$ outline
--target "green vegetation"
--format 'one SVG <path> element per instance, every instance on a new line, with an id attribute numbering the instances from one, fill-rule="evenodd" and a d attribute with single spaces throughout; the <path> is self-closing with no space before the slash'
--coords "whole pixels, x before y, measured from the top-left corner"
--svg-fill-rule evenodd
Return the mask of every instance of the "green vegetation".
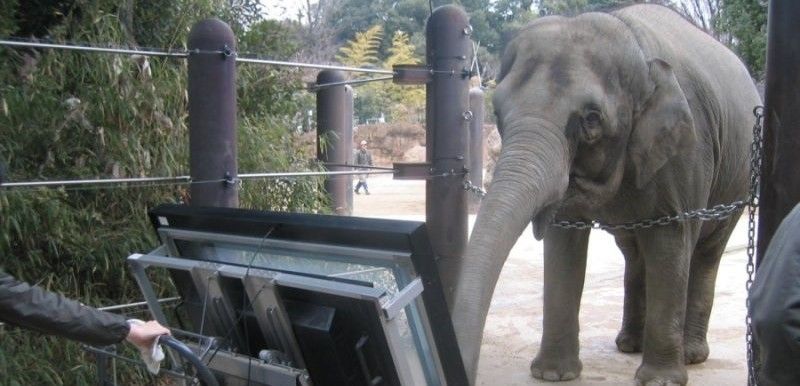
<path id="1" fill-rule="evenodd" d="M 753 77 L 757 79 L 763 79 L 765 72 L 767 33 L 767 9 L 766 2 L 758 0 L 724 0 L 717 27 L 722 32 L 729 33 L 731 37 L 729 46 L 737 53 L 747 65 Z"/>
<path id="2" fill-rule="evenodd" d="M 7 164 L 11 181 L 188 175 L 186 62 L 178 59 L 83 53 L 67 51 L 0 48 L 0 159 Z M 0 267 L 18 277 L 97 306 L 137 301 L 142 299 L 123 262 L 129 254 L 153 249 L 157 243 L 146 216 L 147 209 L 160 203 L 190 201 L 188 185 L 143 186 L 0 190 Z M 219 17 L 230 24 L 239 38 L 239 51 L 286 57 L 297 48 L 281 23 L 262 20 L 255 2 L 211 0 L 158 0 L 149 2 L 83 1 L 43 1 L 3 2 L 0 8 L 0 35 L 24 38 L 48 38 L 56 42 L 77 42 L 103 46 L 148 47 L 183 49 L 192 24 L 206 17 Z M 245 172 L 307 170 L 317 168 L 305 158 L 293 141 L 296 110 L 307 101 L 299 71 L 245 65 L 237 68 L 238 106 L 239 170 Z M 94 383 L 94 359 L 74 343 L 5 326 L 0 329 L 0 384 L 18 385 L 57 384 L 73 385 Z M 320 178 L 273 181 L 245 181 L 239 194 L 243 207 L 276 210 L 315 212 L 325 207 Z M 143 384 L 148 379 L 125 365 L 119 384 Z"/>
<path id="3" fill-rule="evenodd" d="M 389 100 L 388 104 L 390 117 L 393 122 L 400 122 L 411 123 L 424 121 L 425 107 L 425 88 L 418 86 L 401 86 L 391 83 L 386 85 L 386 92 Z M 392 39 L 392 43 L 389 49 L 389 55 L 384 62 L 384 67 L 390 70 L 394 65 L 403 64 L 419 64 L 423 61 L 414 53 L 414 47 L 409 40 L 409 35 L 401 31 L 396 31 Z"/>
<path id="4" fill-rule="evenodd" d="M 421 122 L 424 118 L 425 92 L 423 87 L 417 86 L 401 86 L 388 82 L 366 84 L 357 88 L 354 104 L 355 114 L 362 122 L 367 119 L 388 115 L 388 120 L 394 122 Z M 416 64 L 422 61 L 415 52 L 415 48 L 409 39 L 409 35 L 401 31 L 395 31 L 385 59 L 381 62 L 379 48 L 383 39 L 383 28 L 379 25 L 375 25 L 362 32 L 357 33 L 355 37 L 340 48 L 339 53 L 336 57 L 342 64 L 357 67 L 382 67 L 390 70 L 395 64 Z M 371 76 L 361 76 L 366 79 Z"/>

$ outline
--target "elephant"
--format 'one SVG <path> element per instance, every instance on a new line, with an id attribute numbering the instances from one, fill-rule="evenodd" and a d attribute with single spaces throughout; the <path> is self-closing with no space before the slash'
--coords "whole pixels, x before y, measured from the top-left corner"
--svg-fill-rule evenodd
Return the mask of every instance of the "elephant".
<path id="1" fill-rule="evenodd" d="M 669 8 L 651 4 L 638 4 L 608 12 L 591 12 L 569 17 L 545 16 L 522 28 L 504 51 L 493 100 L 502 146 L 487 195 L 482 202 L 452 289 L 450 307 L 457 338 L 470 382 L 474 383 L 484 325 L 494 288 L 509 251 L 530 222 L 535 238 L 544 242 L 543 325 L 539 352 L 530 365 L 532 377 L 555 381 L 577 378 L 583 369 L 579 356 L 579 310 L 585 274 L 589 229 L 556 227 L 553 220 L 594 221 L 610 224 L 628 224 L 746 199 L 748 192 L 752 112 L 761 100 L 746 68 L 734 53 Z M 691 218 L 650 227 L 609 229 L 625 259 L 623 318 L 616 344 L 621 352 L 642 352 L 642 361 L 634 376 L 637 384 L 652 385 L 687 384 L 686 364 L 702 363 L 710 354 L 706 337 L 720 257 L 742 210 L 738 210 L 729 218 L 711 222 Z"/>

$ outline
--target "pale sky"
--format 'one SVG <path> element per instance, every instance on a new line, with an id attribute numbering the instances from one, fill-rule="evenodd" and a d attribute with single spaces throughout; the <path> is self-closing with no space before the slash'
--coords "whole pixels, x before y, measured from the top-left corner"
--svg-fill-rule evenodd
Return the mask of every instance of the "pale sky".
<path id="1" fill-rule="evenodd" d="M 306 1 L 304 0 L 264 0 L 262 2 L 264 13 L 268 19 L 275 19 L 279 20 L 286 19 L 296 19 L 298 10 L 305 7 Z M 316 3 L 316 0 L 312 0 L 311 3 Z"/>

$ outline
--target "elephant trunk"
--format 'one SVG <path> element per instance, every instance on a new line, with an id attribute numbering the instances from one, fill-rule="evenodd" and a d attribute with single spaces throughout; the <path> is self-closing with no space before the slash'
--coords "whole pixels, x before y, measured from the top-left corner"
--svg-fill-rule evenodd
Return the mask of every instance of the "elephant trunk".
<path id="1" fill-rule="evenodd" d="M 528 118 L 522 124 L 528 125 L 525 130 L 517 130 L 512 126 L 506 126 L 502 149 L 489 192 L 481 204 L 468 246 L 462 261 L 452 307 L 453 321 L 462 355 L 471 383 L 474 383 L 483 330 L 493 292 L 500 273 L 509 252 L 522 232 L 533 218 L 537 232 L 537 238 L 541 238 L 541 232 L 555 210 L 567 187 L 569 159 L 567 141 L 560 130 L 547 122 Z M 532 131 L 529 125 L 536 125 Z"/>

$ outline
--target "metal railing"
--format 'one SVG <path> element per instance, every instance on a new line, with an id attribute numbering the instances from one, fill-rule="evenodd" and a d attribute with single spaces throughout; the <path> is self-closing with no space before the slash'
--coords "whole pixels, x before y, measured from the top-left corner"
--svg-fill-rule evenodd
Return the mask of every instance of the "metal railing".
<path id="1" fill-rule="evenodd" d="M 106 47 L 72 44 L 46 43 L 27 40 L 16 40 L 0 39 L 0 46 L 23 48 L 34 48 L 57 49 L 100 53 L 164 57 L 183 58 L 198 54 L 214 54 L 230 56 L 234 56 L 237 63 L 263 64 L 267 65 L 326 70 L 338 70 L 348 72 L 354 72 L 393 75 L 394 71 L 390 70 L 319 64 L 285 61 L 254 57 L 239 57 L 235 51 L 209 51 L 187 50 L 178 51 L 158 50 L 146 50 L 112 47 Z"/>
<path id="2" fill-rule="evenodd" d="M 332 176 L 374 174 L 395 174 L 395 169 L 388 169 L 382 170 L 332 171 L 286 172 L 247 173 L 228 178 L 223 178 L 207 180 L 194 180 L 189 176 L 159 177 L 127 178 L 93 179 L 69 180 L 36 181 L 18 182 L 4 182 L 0 183 L 0 190 L 12 188 L 24 188 L 57 187 L 87 185 L 117 185 L 140 184 L 170 183 L 178 185 L 183 184 L 228 183 L 235 183 L 239 181 L 250 179 L 289 178 L 302 177 Z M 354 168 L 358 166 L 349 166 Z"/>

